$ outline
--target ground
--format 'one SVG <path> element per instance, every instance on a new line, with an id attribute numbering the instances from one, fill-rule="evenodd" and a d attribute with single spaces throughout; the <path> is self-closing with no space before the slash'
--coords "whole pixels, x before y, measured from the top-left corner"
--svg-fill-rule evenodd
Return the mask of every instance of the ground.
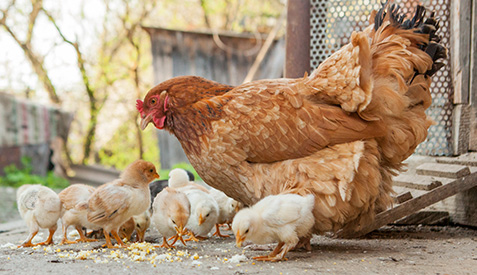
<path id="1" fill-rule="evenodd" d="M 300 251 L 287 253 L 288 261 L 273 263 L 254 262 L 251 257 L 264 254 L 269 252 L 235 247 L 235 239 L 213 237 L 198 243 L 187 243 L 186 248 L 181 244 L 174 250 L 159 248 L 153 249 L 150 244 L 136 245 L 136 249 L 102 249 L 103 240 L 86 244 L 60 245 L 32 248 L 16 248 L 28 235 L 26 225 L 22 220 L 0 224 L 0 274 L 77 274 L 81 272 L 104 274 L 131 274 L 159 272 L 163 274 L 330 274 L 475 274 L 477 267 L 477 230 L 454 226 L 388 226 L 359 239 L 345 240 L 316 235 L 312 240 L 312 252 Z M 157 232 L 150 228 L 146 235 L 146 241 L 156 243 L 161 241 Z M 55 236 L 55 243 L 59 243 L 60 231 Z M 42 240 L 48 233 L 42 231 Z"/>

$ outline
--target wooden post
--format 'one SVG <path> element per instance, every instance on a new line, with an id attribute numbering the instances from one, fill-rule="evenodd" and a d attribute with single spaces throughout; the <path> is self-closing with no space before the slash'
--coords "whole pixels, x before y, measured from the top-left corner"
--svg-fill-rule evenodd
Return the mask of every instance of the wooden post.
<path id="1" fill-rule="evenodd" d="M 471 28 L 472 32 L 470 36 L 471 38 L 471 48 L 470 55 L 471 53 L 470 66 L 470 89 L 469 87 L 470 95 L 470 129 L 469 146 L 469 150 L 477 151 L 477 66 L 477 40 L 477 1 L 473 0 L 472 3 L 472 9 Z"/>
<path id="2" fill-rule="evenodd" d="M 287 22 L 286 45 L 285 78 L 294 78 L 303 77 L 305 72 L 310 72 L 310 0 L 295 0 L 291 1 L 289 0 L 287 10 Z"/>

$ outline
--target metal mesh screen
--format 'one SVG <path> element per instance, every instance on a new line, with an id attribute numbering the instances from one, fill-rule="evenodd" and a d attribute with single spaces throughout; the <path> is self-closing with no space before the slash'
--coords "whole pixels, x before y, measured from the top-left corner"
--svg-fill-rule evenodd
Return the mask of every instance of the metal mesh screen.
<path id="1" fill-rule="evenodd" d="M 311 68 L 315 68 L 330 55 L 347 43 L 352 32 L 361 30 L 368 26 L 368 19 L 372 10 L 381 8 L 380 1 L 370 0 L 310 0 L 311 8 L 310 25 L 311 45 Z M 417 147 L 416 153 L 424 155 L 452 155 L 452 134 L 451 130 L 453 105 L 452 101 L 453 89 L 449 61 L 445 66 L 433 76 L 431 90 L 433 102 L 426 113 L 437 123 L 430 127 L 427 139 Z M 403 12 L 407 13 L 412 12 L 421 1 L 425 7 L 435 11 L 437 16 L 440 20 L 440 28 L 438 32 L 442 39 L 442 43 L 449 49 L 450 45 L 450 0 L 430 0 L 424 1 L 402 0 L 395 2 L 401 6 Z"/>

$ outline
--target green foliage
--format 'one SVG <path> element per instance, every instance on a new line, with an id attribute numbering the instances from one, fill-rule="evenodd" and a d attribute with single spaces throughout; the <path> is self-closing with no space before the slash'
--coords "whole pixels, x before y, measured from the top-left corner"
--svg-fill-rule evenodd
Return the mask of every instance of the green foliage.
<path id="1" fill-rule="evenodd" d="M 12 164 L 4 168 L 5 176 L 0 178 L 0 186 L 5 186 L 18 187 L 24 184 L 40 184 L 44 185 L 53 189 L 61 189 L 66 188 L 69 184 L 68 180 L 57 176 L 51 171 L 48 172 L 46 176 L 41 176 L 32 174 L 32 170 L 31 159 L 27 157 L 23 157 L 21 160 L 22 164 L 22 168 L 15 167 L 17 165 Z"/>
<path id="2" fill-rule="evenodd" d="M 193 173 L 195 177 L 195 181 L 200 181 L 201 179 L 197 172 L 195 170 L 193 166 L 187 163 L 183 162 L 174 164 L 171 170 L 176 168 L 180 168 L 186 170 L 187 170 Z M 169 178 L 168 174 L 169 175 L 170 170 L 159 170 L 161 171 L 159 173 L 161 181 L 163 179 L 167 179 Z"/>

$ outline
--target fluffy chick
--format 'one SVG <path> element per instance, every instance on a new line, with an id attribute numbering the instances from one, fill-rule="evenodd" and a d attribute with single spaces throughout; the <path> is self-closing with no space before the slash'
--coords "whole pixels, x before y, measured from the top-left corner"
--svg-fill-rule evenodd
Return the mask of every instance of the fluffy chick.
<path id="1" fill-rule="evenodd" d="M 175 189 L 167 187 L 159 193 L 154 200 L 153 209 L 152 220 L 156 228 L 163 237 L 163 244 L 159 247 L 174 248 L 174 244 L 179 238 L 185 246 L 185 243 L 181 235 L 184 235 L 186 225 L 189 219 L 191 206 L 187 197 L 185 194 Z M 172 244 L 168 243 L 166 239 L 170 237 L 176 237 Z"/>
<path id="2" fill-rule="evenodd" d="M 182 190 L 189 189 L 198 189 L 202 191 L 207 193 L 209 192 L 207 188 L 194 182 L 189 180 L 189 178 L 188 171 L 187 171 L 183 169 L 178 168 L 171 170 L 169 173 L 169 178 L 168 183 L 169 187 L 174 188 L 182 188 Z"/>
<path id="3" fill-rule="evenodd" d="M 215 200 L 219 207 L 219 211 L 218 220 L 215 226 L 217 231 L 213 235 L 221 237 L 229 237 L 229 235 L 221 235 L 219 224 L 226 224 L 232 221 L 237 211 L 238 205 L 237 201 L 229 197 L 223 192 L 219 190 L 214 188 L 210 188 L 209 193 Z"/>
<path id="4" fill-rule="evenodd" d="M 122 225 L 119 231 L 119 236 L 123 239 L 130 241 L 135 230 L 136 234 L 136 242 L 144 242 L 146 230 L 150 227 L 150 214 L 149 210 L 147 210 L 140 215 L 136 215 L 132 217 Z"/>
<path id="5" fill-rule="evenodd" d="M 161 192 L 164 188 L 168 186 L 168 179 L 163 179 L 165 180 L 156 180 L 150 183 L 149 186 L 151 197 L 151 211 L 152 209 L 152 205 L 157 194 Z M 193 173 L 187 170 L 185 170 L 188 175 L 189 181 L 192 182 L 195 180 L 195 177 Z"/>
<path id="6" fill-rule="evenodd" d="M 24 219 L 29 229 L 29 235 L 27 238 L 19 247 L 28 247 L 38 245 L 48 245 L 53 243 L 53 236 L 57 228 L 57 222 L 60 217 L 61 211 L 61 203 L 57 194 L 49 188 L 41 185 L 34 185 L 26 184 L 17 189 L 17 201 L 18 209 L 22 218 Z M 49 228 L 49 236 L 45 242 L 34 244 L 31 242 L 38 232 L 40 228 Z"/>
<path id="7" fill-rule="evenodd" d="M 103 184 L 95 190 L 88 202 L 88 212 L 87 216 L 89 221 L 102 227 L 106 240 L 106 247 L 113 248 L 109 234 L 123 247 L 126 247 L 118 234 L 119 227 L 134 215 L 139 215 L 148 209 L 150 205 L 150 194 L 148 184 L 153 180 L 159 177 L 153 164 L 143 160 L 137 160 L 127 167 L 120 176 L 120 178 L 110 183 Z"/>
<path id="8" fill-rule="evenodd" d="M 134 219 L 132 216 L 131 218 L 127 220 L 124 224 L 122 224 L 118 232 L 119 235 L 122 240 L 130 241 L 130 240 L 135 229 L 135 224 Z"/>
<path id="9" fill-rule="evenodd" d="M 193 189 L 186 187 L 178 189 L 185 193 L 191 205 L 191 212 L 189 220 L 186 227 L 191 235 L 192 236 L 185 241 L 191 240 L 198 241 L 198 239 L 196 238 L 205 239 L 207 235 L 211 230 L 217 222 L 219 213 L 219 207 L 217 203 L 213 197 L 207 193 L 202 191 L 198 189 Z"/>
<path id="10" fill-rule="evenodd" d="M 314 195 L 301 196 L 296 194 L 280 194 L 266 197 L 251 207 L 243 209 L 237 213 L 231 226 L 236 237 L 236 243 L 237 247 L 241 247 L 243 240 L 249 240 L 258 244 L 270 243 L 278 240 L 278 245 L 269 255 L 265 256 L 254 257 L 254 259 L 264 261 L 276 261 L 285 260 L 286 253 L 298 243 L 300 237 L 309 237 L 314 223 L 314 217 L 312 212 L 314 204 Z"/>
<path id="11" fill-rule="evenodd" d="M 82 230 L 83 227 L 88 229 L 97 230 L 101 228 L 87 220 L 87 204 L 90 197 L 94 192 L 95 188 L 91 186 L 83 184 L 74 184 L 61 191 L 58 195 L 61 202 L 61 215 L 63 238 L 60 244 L 68 243 L 69 244 L 76 243 L 79 241 L 83 242 L 96 241 L 95 239 L 87 239 Z M 76 241 L 70 241 L 67 237 L 67 230 L 69 226 L 74 226 L 80 235 L 80 239 Z"/>

